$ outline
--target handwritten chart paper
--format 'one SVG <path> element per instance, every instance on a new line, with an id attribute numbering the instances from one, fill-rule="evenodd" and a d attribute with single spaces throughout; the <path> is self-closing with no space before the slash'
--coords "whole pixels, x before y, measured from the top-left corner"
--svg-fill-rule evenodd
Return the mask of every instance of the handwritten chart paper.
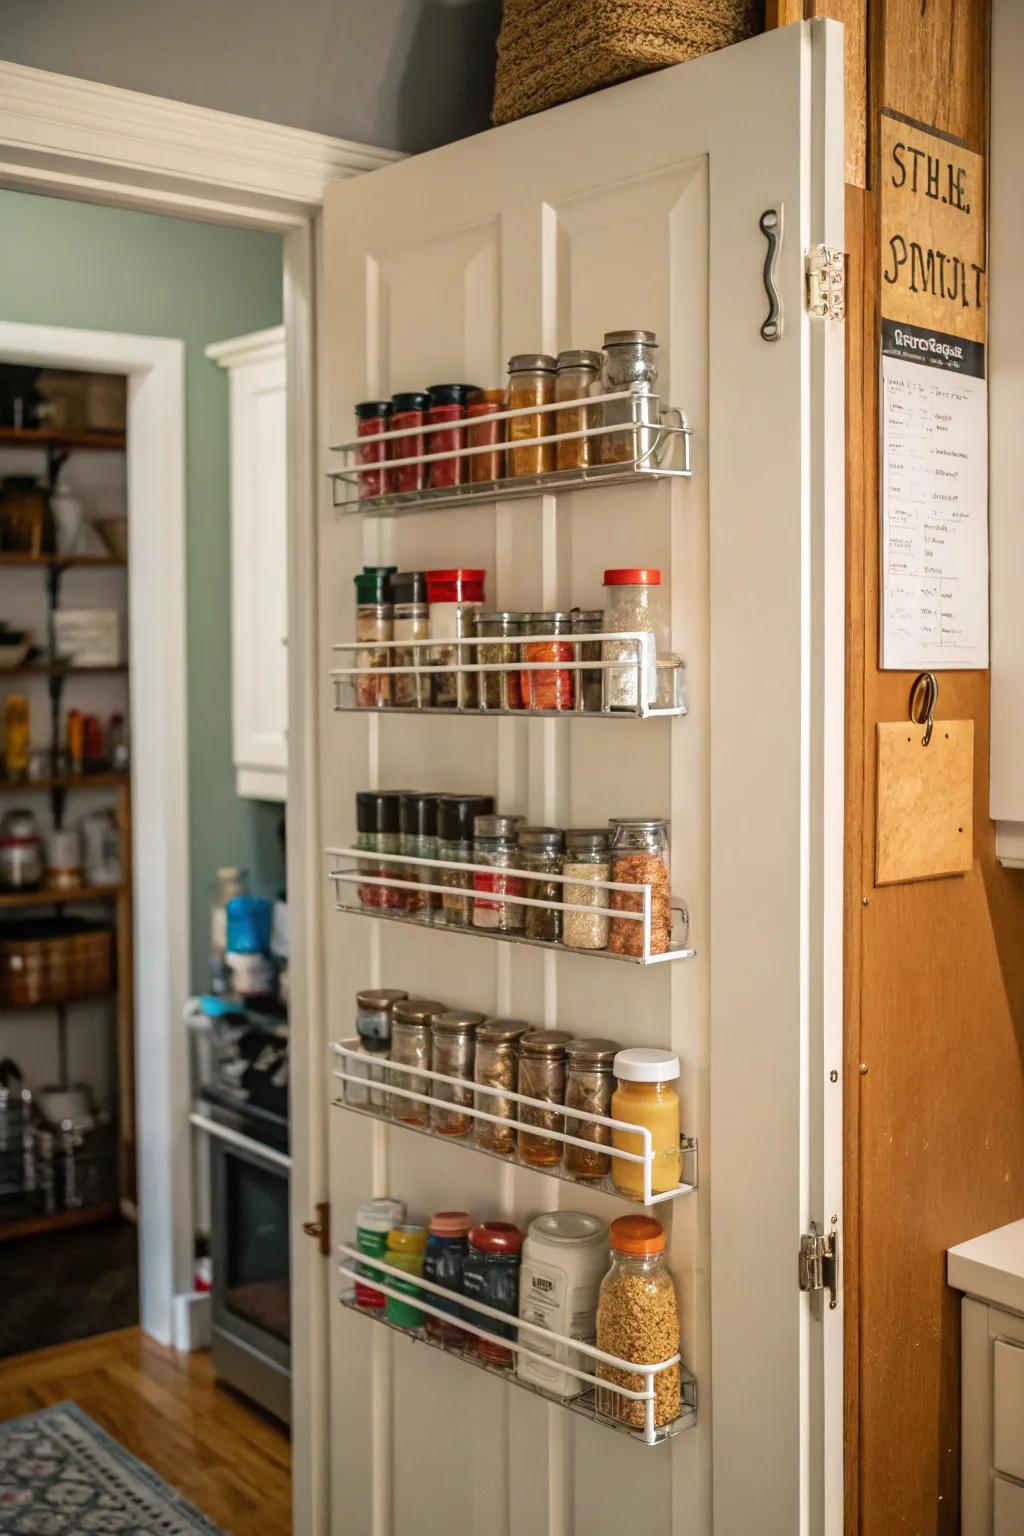
<path id="1" fill-rule="evenodd" d="M 988 664 L 987 405 L 985 379 L 884 354 L 882 361 L 881 435 L 882 479 L 882 667 L 901 670 L 986 668 Z"/>

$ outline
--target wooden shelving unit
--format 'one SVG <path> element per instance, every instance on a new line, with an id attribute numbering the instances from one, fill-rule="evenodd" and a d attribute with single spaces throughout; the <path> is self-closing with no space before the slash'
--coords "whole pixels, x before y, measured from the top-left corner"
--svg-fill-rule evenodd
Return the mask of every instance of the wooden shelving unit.
<path id="1" fill-rule="evenodd" d="M 123 886 L 83 886 L 74 891 L 58 891 L 46 889 L 32 891 L 0 893 L 0 911 L 28 907 L 65 905 L 104 900 L 116 900 L 122 893 Z"/>
<path id="2" fill-rule="evenodd" d="M 119 1213 L 119 1207 L 116 1201 L 93 1206 L 57 1211 L 48 1215 L 30 1215 L 6 1222 L 0 1219 L 0 1243 L 46 1233 L 82 1227 L 97 1224 L 114 1219 Z"/>
<path id="3" fill-rule="evenodd" d="M 34 779 L 7 780 L 0 778 L 0 794 L 19 794 L 57 789 L 66 790 L 84 790 L 114 788 L 129 785 L 130 777 L 127 771 L 106 770 L 90 773 L 57 775 Z"/>
<path id="4" fill-rule="evenodd" d="M 28 428 L 0 427 L 0 446 L 70 451 L 77 450 L 110 451 L 126 451 L 127 440 L 125 432 L 92 431 L 88 430 L 70 431 L 42 428 Z"/>

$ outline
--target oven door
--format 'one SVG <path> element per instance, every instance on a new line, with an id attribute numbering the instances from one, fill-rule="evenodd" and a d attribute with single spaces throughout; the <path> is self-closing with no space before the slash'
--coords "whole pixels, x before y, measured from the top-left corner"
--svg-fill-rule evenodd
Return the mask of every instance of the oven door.
<path id="1" fill-rule="evenodd" d="M 216 1374 L 287 1423 L 290 1416 L 289 1157 L 227 1128 L 208 1123 L 211 1173 L 212 1355 Z"/>

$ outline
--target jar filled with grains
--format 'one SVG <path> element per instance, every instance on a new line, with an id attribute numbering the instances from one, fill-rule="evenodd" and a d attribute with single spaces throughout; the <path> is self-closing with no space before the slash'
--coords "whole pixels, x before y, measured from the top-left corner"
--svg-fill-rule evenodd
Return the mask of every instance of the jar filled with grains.
<path id="1" fill-rule="evenodd" d="M 459 1010 L 447 1010 L 436 1017 L 432 1024 L 432 1070 L 465 1080 L 469 1086 L 473 1080 L 476 1028 L 485 1021 L 482 1013 Z M 467 1136 L 472 1128 L 472 1117 L 461 1112 L 464 1107 L 473 1107 L 474 1097 L 472 1087 L 461 1088 L 451 1084 L 433 1081 L 430 1091 L 435 1098 L 455 1107 L 446 1110 L 432 1105 L 430 1112 L 430 1125 L 435 1133 L 452 1137 Z"/>
<path id="2" fill-rule="evenodd" d="M 542 1131 L 563 1131 L 564 1117 L 560 1107 L 564 1104 L 566 1072 L 566 1048 L 573 1038 L 567 1032 L 556 1030 L 535 1030 L 523 1036 L 520 1043 L 518 1092 L 525 1096 L 559 1106 L 558 1110 L 547 1110 L 524 1105 L 519 1106 L 519 1118 L 524 1124 Z M 519 1158 L 528 1165 L 547 1168 L 556 1166 L 561 1162 L 563 1144 L 559 1141 L 532 1131 L 520 1130 L 518 1134 Z"/>
<path id="3" fill-rule="evenodd" d="M 565 903 L 608 909 L 613 894 L 596 883 L 610 880 L 609 833 L 605 828 L 570 830 L 566 833 L 566 849 L 563 870 L 566 880 L 562 890 Z M 585 950 L 605 950 L 608 944 L 609 920 L 600 910 L 588 913 L 566 911 L 563 915 L 563 943 L 569 948 Z"/>
<path id="4" fill-rule="evenodd" d="M 558 354 L 555 393 L 556 401 L 580 400 L 598 391 L 603 359 L 602 352 L 586 350 L 568 350 Z M 556 466 L 558 470 L 582 468 L 601 462 L 600 438 L 573 437 L 556 445 Z M 601 423 L 601 407 L 576 406 L 555 413 L 557 433 L 577 433 Z"/>
<path id="5" fill-rule="evenodd" d="M 478 687 L 479 707 L 483 710 L 522 709 L 522 698 L 518 665 L 521 648 L 516 637 L 524 633 L 526 627 L 523 614 L 515 612 L 481 613 L 476 614 L 476 633 L 478 637 L 494 637 L 495 643 L 475 646 L 475 658 L 479 663 L 489 665 L 508 664 L 508 670 L 479 673 Z"/>
<path id="6" fill-rule="evenodd" d="M 517 835 L 525 819 L 521 816 L 502 816 L 487 815 L 475 817 L 473 863 L 492 866 L 496 873 L 473 872 L 473 892 L 485 892 L 497 897 L 508 895 L 521 896 L 524 892 L 524 881 L 518 876 L 503 875 L 497 871 L 517 867 L 518 856 Z M 518 903 L 474 895 L 471 926 L 505 933 L 522 931 L 524 907 Z"/>
<path id="7" fill-rule="evenodd" d="M 602 643 L 602 660 L 624 662 L 622 667 L 607 667 L 604 672 L 605 703 L 610 710 L 637 711 L 641 703 L 655 704 L 657 700 L 657 654 L 668 650 L 668 629 L 664 606 L 661 570 L 656 568 L 617 568 L 604 571 L 606 599 L 605 623 L 607 632 L 622 634 L 642 633 L 644 640 L 607 640 Z M 640 648 L 646 656 L 647 670 L 646 699 L 641 696 Z"/>
<path id="8" fill-rule="evenodd" d="M 665 1234 L 660 1222 L 645 1216 L 623 1216 L 610 1226 L 611 1266 L 601 1285 L 598 1302 L 596 1340 L 598 1349 L 637 1364 L 657 1364 L 679 1353 L 680 1335 L 675 1287 L 665 1262 Z M 655 1428 L 672 1423 L 681 1413 L 680 1372 L 677 1364 L 653 1375 Z M 600 1412 L 639 1431 L 645 1427 L 646 1404 L 605 1388 L 598 1388 L 597 1405 Z M 633 1391 L 645 1391 L 646 1377 L 599 1362 L 595 1374 L 605 1381 Z"/>
<path id="9" fill-rule="evenodd" d="M 650 955 L 665 953 L 669 947 L 671 932 L 671 907 L 669 861 L 670 848 L 668 819 L 616 819 L 611 822 L 611 882 L 635 885 L 646 885 L 651 888 L 650 909 L 651 914 Z M 644 925 L 642 920 L 614 917 L 609 921 L 608 952 L 631 956 L 642 956 L 644 952 Z M 611 891 L 610 907 L 616 911 L 643 913 L 643 892 Z"/>
<path id="10" fill-rule="evenodd" d="M 553 428 L 552 413 L 540 412 L 511 417 L 507 422 L 507 472 L 511 477 L 536 476 L 553 470 L 555 466 L 554 444 L 517 448 L 512 446 L 515 442 L 549 435 Z M 555 358 L 540 354 L 523 354 L 510 357 L 508 365 L 507 409 L 514 410 L 530 406 L 552 404 L 555 396 Z"/>
<path id="11" fill-rule="evenodd" d="M 426 640 L 429 636 L 429 611 L 426 599 L 425 572 L 406 572 L 393 575 L 390 584 L 390 595 L 393 606 L 393 638 L 395 642 Z M 429 674 L 423 674 L 418 669 L 426 660 L 425 647 L 417 645 L 401 646 L 396 644 L 390 653 L 391 665 L 408 669 L 391 677 L 393 705 L 405 707 L 420 707 L 429 704 Z"/>
<path id="12" fill-rule="evenodd" d="M 432 1063 L 432 1025 L 435 1019 L 446 1011 L 444 1003 L 420 998 L 408 998 L 393 1004 L 392 1016 L 391 1063 L 431 1071 Z M 428 1124 L 429 1114 L 427 1105 L 390 1092 L 390 1119 L 405 1125 L 421 1128 Z M 429 1080 L 414 1073 L 389 1070 L 388 1080 L 394 1087 L 422 1094 L 429 1094 Z"/>
<path id="13" fill-rule="evenodd" d="M 562 881 L 543 877 L 561 874 L 564 860 L 564 834 L 560 829 L 545 827 L 523 827 L 519 833 L 519 865 L 525 870 L 536 873 L 537 877 L 526 880 L 525 896 L 544 903 L 560 902 L 564 899 Z M 560 907 L 540 905 L 524 907 L 524 937 L 545 942 L 558 942 L 561 936 L 562 914 Z"/>
<path id="14" fill-rule="evenodd" d="M 356 592 L 356 642 L 368 642 L 368 649 L 356 652 L 356 665 L 361 668 L 384 667 L 391 665 L 391 651 L 380 643 L 393 640 L 393 608 L 389 593 L 389 581 L 396 567 L 367 567 L 353 578 Z M 385 707 L 391 703 L 393 676 L 371 673 L 355 677 L 355 702 L 361 708 Z"/>
<path id="15" fill-rule="evenodd" d="M 617 1043 L 606 1038 L 574 1040 L 567 1046 L 566 1108 L 610 1117 L 614 1087 L 613 1062 L 619 1047 Z M 612 1128 L 566 1116 L 566 1132 L 594 1144 L 591 1150 L 565 1144 L 563 1163 L 566 1172 L 581 1180 L 600 1180 L 609 1173 L 612 1160 L 601 1148 L 611 1144 Z"/>
<path id="16" fill-rule="evenodd" d="M 523 662 L 550 664 L 539 670 L 522 670 L 521 675 L 521 688 L 523 708 L 554 711 L 572 710 L 575 704 L 576 690 L 576 675 L 573 669 L 549 665 L 561 662 L 572 662 L 575 658 L 575 646 L 569 637 L 572 633 L 572 619 L 570 613 L 554 612 L 537 612 L 523 615 L 525 634 L 548 636 L 543 640 L 524 639 L 521 650 Z"/>
<path id="17" fill-rule="evenodd" d="M 438 795 L 434 793 L 405 791 L 400 794 L 400 852 L 408 857 L 438 858 L 437 823 L 437 809 Z M 440 895 L 428 891 L 418 892 L 410 891 L 405 893 L 405 909 L 420 921 L 429 922 L 440 906 Z M 404 865 L 404 878 L 418 881 L 426 885 L 438 884 L 441 871 L 430 866 Z"/>
<path id="18" fill-rule="evenodd" d="M 518 1092 L 519 1070 L 519 1040 L 530 1031 L 530 1026 L 522 1021 L 493 1019 L 480 1026 L 476 1033 L 475 1081 L 484 1086 L 513 1093 Z M 516 1128 L 477 1118 L 474 1127 L 474 1143 L 478 1149 L 510 1157 L 516 1149 Z M 519 1110 L 512 1101 L 497 1094 L 478 1093 L 475 1097 L 475 1108 L 510 1121 L 520 1118 Z"/>
<path id="19" fill-rule="evenodd" d="M 576 709 L 589 713 L 600 713 L 603 705 L 603 669 L 597 667 L 576 672 Z M 601 631 L 604 623 L 604 610 L 586 610 L 575 608 L 571 610 L 572 632 L 573 636 L 593 634 Z M 602 661 L 602 643 L 598 641 L 585 641 L 574 644 L 575 660 L 598 662 Z"/>
<path id="20" fill-rule="evenodd" d="M 475 817 L 494 813 L 494 802 L 491 796 L 470 795 L 466 796 L 446 795 L 438 797 L 438 858 L 458 864 L 472 862 Z M 438 870 L 439 883 L 453 892 L 442 896 L 442 915 L 445 926 L 465 928 L 471 926 L 472 902 L 470 896 L 454 893 L 472 890 L 473 873 L 454 868 Z"/>

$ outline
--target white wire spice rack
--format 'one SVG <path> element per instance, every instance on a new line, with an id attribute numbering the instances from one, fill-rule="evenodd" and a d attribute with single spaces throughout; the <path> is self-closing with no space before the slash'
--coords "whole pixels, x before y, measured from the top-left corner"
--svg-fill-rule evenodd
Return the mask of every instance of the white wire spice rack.
<path id="1" fill-rule="evenodd" d="M 431 508 L 448 507 L 611 484 L 635 483 L 642 479 L 691 476 L 691 430 L 678 408 L 661 409 L 659 397 L 637 388 L 495 412 L 483 417 L 397 429 L 334 445 L 331 451 L 343 456 L 342 468 L 330 472 L 334 508 L 342 514 L 389 516 Z M 617 456 L 615 462 L 463 484 L 360 496 L 362 476 L 386 477 L 396 469 L 426 466 L 425 481 L 431 464 L 456 459 L 469 462 L 477 455 L 507 452 L 586 439 L 598 444 L 612 434 L 633 450 Z M 387 459 L 369 459 L 379 446 L 429 436 L 438 432 L 465 434 L 470 430 L 527 416 L 533 417 L 585 409 L 585 427 L 507 442 L 460 446 Z M 621 420 L 601 421 L 606 404 L 629 402 L 629 416 Z"/>
<path id="2" fill-rule="evenodd" d="M 588 890 L 629 894 L 637 905 L 637 911 L 530 897 L 493 888 L 502 881 L 580 884 L 578 877 L 465 862 L 390 853 L 385 855 L 353 847 L 336 847 L 325 850 L 333 864 L 329 876 L 335 887 L 335 909 L 341 911 L 432 930 L 536 947 L 581 957 L 650 965 L 692 958 L 696 952 L 688 944 L 689 913 L 682 898 L 671 898 L 671 911 L 675 933 L 664 952 L 652 952 L 652 889 L 649 885 L 610 881 L 587 881 Z M 619 919 L 641 925 L 641 943 L 637 954 L 616 953 L 608 949 L 585 949 L 527 936 L 522 932 L 472 926 L 471 915 L 474 893 L 490 907 L 521 906 L 607 917 L 610 923 Z M 403 900 L 411 895 L 421 898 L 430 894 L 466 902 L 470 910 L 469 927 L 445 923 L 443 910 L 403 911 Z M 444 885 L 415 878 L 419 870 L 451 873 L 458 878 Z M 487 888 L 476 893 L 464 879 L 478 873 L 490 878 Z M 380 904 L 371 904 L 362 896 L 381 891 Z M 367 865 L 387 872 L 367 873 Z M 353 899 L 346 897 L 352 887 L 358 888 Z M 404 869 L 414 878 L 402 878 Z"/>
<path id="3" fill-rule="evenodd" d="M 496 1088 L 414 1065 L 383 1060 L 360 1049 L 357 1036 L 331 1043 L 331 1050 L 341 1064 L 331 1072 L 336 1080 L 365 1092 L 370 1100 L 366 1106 L 354 1104 L 344 1094 L 333 1102 L 337 1107 L 474 1152 L 494 1157 L 507 1166 L 517 1166 L 590 1189 L 609 1193 L 631 1203 L 648 1207 L 690 1195 L 697 1187 L 697 1139 L 681 1135 L 682 1180 L 668 1191 L 652 1192 L 654 1153 L 650 1128 L 573 1107 L 560 1106 L 503 1088 Z M 635 1196 L 617 1189 L 610 1177 L 598 1180 L 581 1178 L 559 1166 L 545 1167 L 523 1161 L 514 1153 L 510 1155 L 476 1146 L 471 1136 L 458 1137 L 392 1118 L 384 1104 L 373 1108 L 373 1099 L 387 1095 L 388 1099 L 434 1107 L 446 1115 L 459 1114 L 473 1120 L 494 1124 L 515 1136 L 521 1131 L 643 1167 L 643 1193 Z M 548 1117 L 556 1115 L 565 1122 L 582 1122 L 636 1135 L 641 1140 L 642 1152 L 630 1152 L 544 1124 L 540 1126 L 522 1118 L 519 1107 L 537 1109 Z M 458 1090 L 462 1095 L 502 1101 L 485 1110 L 474 1103 L 453 1102 L 430 1090 L 435 1082 Z"/>
<path id="4" fill-rule="evenodd" d="M 551 1367 L 551 1345 L 557 1346 L 557 1368 L 587 1385 L 579 1397 L 563 1398 L 522 1379 L 514 1370 L 486 1361 L 471 1350 L 435 1338 L 419 1329 L 408 1329 L 387 1320 L 381 1308 L 363 1308 L 356 1303 L 354 1293 L 348 1291 L 339 1298 L 349 1310 L 413 1339 L 433 1346 L 508 1382 L 650 1446 L 663 1442 L 697 1423 L 696 1381 L 676 1354 L 657 1364 L 639 1364 L 614 1356 L 592 1345 L 507 1314 L 459 1292 L 457 1326 L 477 1338 L 491 1342 L 515 1356 L 539 1360 L 546 1369 Z M 416 1298 L 388 1283 L 388 1276 L 394 1274 L 385 1261 L 366 1255 L 353 1245 L 341 1243 L 337 1250 L 344 1260 L 338 1267 L 343 1278 L 371 1285 L 386 1296 L 451 1325 L 453 1292 L 425 1278 L 416 1278 Z M 670 1423 L 655 1428 L 655 1377 L 674 1366 L 679 1366 L 682 1404 L 682 1413 Z M 597 1389 L 644 1405 L 644 1427 L 637 1429 L 597 1407 Z M 638 1390 L 601 1379 L 582 1367 L 584 1362 L 603 1365 L 639 1377 L 644 1384 Z M 489 1319 L 516 1328 L 517 1338 L 506 1338 L 486 1328 Z M 547 1350 L 532 1348 L 523 1335 L 544 1340 Z M 447 1311 L 428 1299 L 431 1295 L 447 1302 Z M 469 1312 L 479 1315 L 480 1322 L 471 1320 Z"/>
<path id="5" fill-rule="evenodd" d="M 569 635 L 468 636 L 455 641 L 433 639 L 377 641 L 347 641 L 334 644 L 333 651 L 357 654 L 356 663 L 331 669 L 335 711 L 418 714 L 563 718 L 572 717 L 623 719 L 675 717 L 688 713 L 681 687 L 673 684 L 673 703 L 656 704 L 658 666 L 652 658 L 650 633 L 601 631 Z M 530 689 L 530 702 L 510 706 L 508 681 L 523 673 L 577 673 L 573 704 L 565 709 L 537 708 L 538 687 Z M 478 662 L 469 659 L 477 647 L 503 648 L 552 643 L 564 654 L 572 647 L 576 660 Z M 447 706 L 430 704 L 432 676 L 480 679 L 476 704 Z M 609 687 L 603 685 L 601 709 L 585 709 L 583 673 L 611 674 L 616 698 L 636 702 L 611 704 Z M 413 650 L 424 659 L 398 665 L 360 661 L 359 655 Z M 391 701 L 396 687 L 385 685 L 384 679 L 410 679 L 408 691 L 418 702 L 398 704 Z M 616 648 L 613 658 L 579 659 L 578 647 L 610 644 Z M 498 674 L 500 705 L 488 704 L 482 683 L 486 674 Z M 439 650 L 456 651 L 455 659 L 438 662 L 430 657 Z M 457 695 L 470 691 L 470 685 L 456 684 Z"/>

